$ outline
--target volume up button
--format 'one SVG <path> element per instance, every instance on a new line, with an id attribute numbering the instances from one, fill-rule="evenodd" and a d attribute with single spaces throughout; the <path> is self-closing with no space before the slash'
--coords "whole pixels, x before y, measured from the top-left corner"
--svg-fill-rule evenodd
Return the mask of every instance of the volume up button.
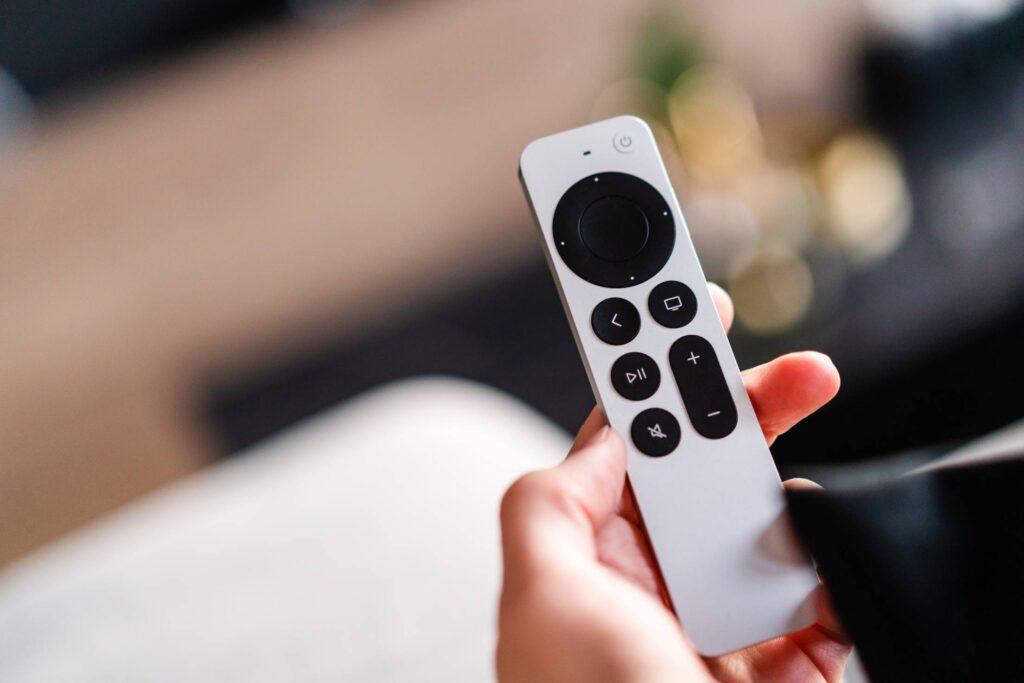
<path id="1" fill-rule="evenodd" d="M 670 348 L 669 357 L 670 365 L 690 420 L 697 432 L 708 438 L 719 439 L 729 435 L 737 425 L 737 411 L 713 347 L 706 339 L 696 335 L 688 335 L 677 340 Z"/>

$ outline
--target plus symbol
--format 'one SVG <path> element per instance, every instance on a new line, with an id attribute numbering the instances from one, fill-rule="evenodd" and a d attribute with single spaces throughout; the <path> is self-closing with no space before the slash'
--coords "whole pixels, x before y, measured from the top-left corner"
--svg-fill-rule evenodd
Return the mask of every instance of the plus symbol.
<path id="1" fill-rule="evenodd" d="M 696 367 L 697 363 L 697 359 L 701 357 L 700 356 L 691 351 L 690 358 L 689 356 L 686 360 L 693 363 Z"/>

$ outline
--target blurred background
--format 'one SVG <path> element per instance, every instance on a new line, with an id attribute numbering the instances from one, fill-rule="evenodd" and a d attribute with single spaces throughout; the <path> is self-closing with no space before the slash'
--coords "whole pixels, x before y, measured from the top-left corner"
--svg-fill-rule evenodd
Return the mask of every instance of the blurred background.
<path id="1" fill-rule="evenodd" d="M 534 137 L 620 113 L 641 114 L 653 125 L 708 275 L 733 295 L 738 313 L 733 342 L 743 367 L 798 348 L 830 353 L 845 379 L 838 399 L 773 448 L 784 474 L 816 473 L 889 456 L 920 462 L 1024 416 L 1024 372 L 1024 11 L 1015 0 L 783 0 L 569 1 L 429 0 L 409 1 L 0 0 L 0 564 L 146 493 L 251 446 L 320 411 L 391 380 L 439 373 L 477 380 L 513 395 L 572 432 L 594 403 L 515 175 L 519 150 Z"/>

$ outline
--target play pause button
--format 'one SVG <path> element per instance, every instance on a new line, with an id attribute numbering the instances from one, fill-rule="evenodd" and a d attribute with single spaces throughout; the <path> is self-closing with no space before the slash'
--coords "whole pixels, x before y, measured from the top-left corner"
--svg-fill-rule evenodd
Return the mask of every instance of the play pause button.
<path id="1" fill-rule="evenodd" d="M 647 373 L 642 367 L 637 369 L 635 373 L 627 371 L 625 374 L 627 383 L 631 384 L 638 380 L 643 380 L 647 379 Z"/>
<path id="2" fill-rule="evenodd" d="M 660 384 L 660 372 L 654 360 L 645 354 L 633 352 L 623 355 L 614 363 L 611 372 L 612 383 L 617 392 L 627 399 L 637 401 L 647 399 L 655 393 Z"/>

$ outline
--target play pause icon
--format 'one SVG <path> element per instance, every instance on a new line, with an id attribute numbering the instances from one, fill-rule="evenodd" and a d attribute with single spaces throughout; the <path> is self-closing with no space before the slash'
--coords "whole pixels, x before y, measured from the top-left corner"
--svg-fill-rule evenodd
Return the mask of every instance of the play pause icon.
<path id="1" fill-rule="evenodd" d="M 647 378 L 647 374 L 643 368 L 638 368 L 635 373 L 626 371 L 625 375 L 628 383 L 631 384 L 638 380 L 643 380 Z"/>

